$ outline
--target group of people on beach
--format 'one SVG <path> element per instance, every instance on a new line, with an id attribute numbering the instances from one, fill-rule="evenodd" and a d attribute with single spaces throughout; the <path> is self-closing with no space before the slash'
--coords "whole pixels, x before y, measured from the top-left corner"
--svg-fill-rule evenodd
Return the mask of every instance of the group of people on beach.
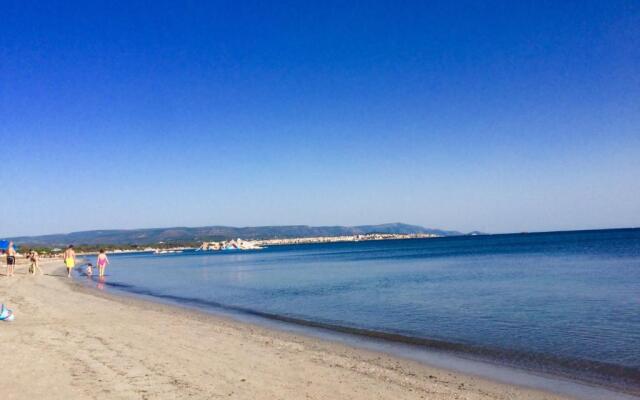
<path id="1" fill-rule="evenodd" d="M 67 269 L 67 276 L 70 277 L 71 276 L 71 272 L 75 266 L 76 262 L 76 256 L 75 251 L 73 245 L 69 245 L 63 254 L 64 263 Z M 96 260 L 96 264 L 98 268 L 98 276 L 102 278 L 105 274 L 105 267 L 109 264 L 109 260 L 104 249 L 100 249 Z M 93 276 L 93 264 L 87 263 L 84 273 L 88 276 Z"/>
<path id="2" fill-rule="evenodd" d="M 6 251 L 4 251 L 6 258 L 6 275 L 10 277 L 15 275 L 15 269 L 17 252 L 15 248 L 14 244 L 11 240 L 8 245 Z M 29 271 L 30 274 L 34 275 L 38 272 L 43 275 L 43 272 L 39 265 L 39 256 L 36 250 L 29 250 L 26 255 L 27 260 L 30 262 Z"/>
<path id="3" fill-rule="evenodd" d="M 16 250 L 13 242 L 10 241 L 5 252 L 6 258 L 6 276 L 10 277 L 15 275 L 16 258 L 18 254 Z M 71 271 L 76 267 L 76 254 L 73 245 L 69 245 L 63 254 L 63 260 L 67 270 L 67 277 L 71 277 Z M 43 275 L 43 272 L 39 265 L 39 254 L 34 250 L 29 250 L 26 256 L 27 260 L 30 262 L 29 273 L 34 275 L 38 272 Z M 104 277 L 106 267 L 109 263 L 109 260 L 104 249 L 100 249 L 99 253 L 96 260 L 96 264 L 98 268 L 98 277 Z M 88 276 L 93 276 L 93 264 L 87 263 L 84 273 Z"/>

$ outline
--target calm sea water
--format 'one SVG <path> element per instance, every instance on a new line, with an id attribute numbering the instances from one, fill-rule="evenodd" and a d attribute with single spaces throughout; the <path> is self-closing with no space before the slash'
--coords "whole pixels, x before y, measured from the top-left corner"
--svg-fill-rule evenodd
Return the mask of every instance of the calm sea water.
<path id="1" fill-rule="evenodd" d="M 262 251 L 244 252 L 192 252 L 173 255 L 144 254 L 112 256 L 106 281 L 98 286 L 153 296 L 174 302 L 247 313 L 437 348 L 523 367 L 615 386 L 637 393 L 640 386 L 640 229 L 486 236 L 271 247 Z"/>

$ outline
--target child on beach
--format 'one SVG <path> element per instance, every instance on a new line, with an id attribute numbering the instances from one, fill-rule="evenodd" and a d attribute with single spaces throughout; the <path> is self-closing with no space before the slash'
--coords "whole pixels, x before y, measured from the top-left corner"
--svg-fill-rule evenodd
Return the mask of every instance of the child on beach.
<path id="1" fill-rule="evenodd" d="M 109 261 L 104 249 L 100 249 L 100 252 L 97 258 L 97 262 L 96 263 L 99 269 L 99 275 L 100 277 L 104 276 L 104 272 L 106 267 L 109 263 Z"/>
<path id="2" fill-rule="evenodd" d="M 90 263 L 88 263 L 86 267 L 86 275 L 88 276 L 92 276 L 92 264 Z"/>

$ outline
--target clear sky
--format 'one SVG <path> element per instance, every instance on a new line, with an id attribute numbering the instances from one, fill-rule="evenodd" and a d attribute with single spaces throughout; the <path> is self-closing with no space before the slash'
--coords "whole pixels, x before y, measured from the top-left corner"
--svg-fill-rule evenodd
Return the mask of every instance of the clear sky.
<path id="1" fill-rule="evenodd" d="M 640 3 L 636 1 L 527 1 L 481 2 L 421 1 L 217 2 L 213 1 L 41 2 L 8 0 L 0 12 L 0 208 L 0 236 L 53 233 L 91 229 L 213 225 L 350 225 L 400 221 L 447 229 L 504 232 L 640 226 Z"/>

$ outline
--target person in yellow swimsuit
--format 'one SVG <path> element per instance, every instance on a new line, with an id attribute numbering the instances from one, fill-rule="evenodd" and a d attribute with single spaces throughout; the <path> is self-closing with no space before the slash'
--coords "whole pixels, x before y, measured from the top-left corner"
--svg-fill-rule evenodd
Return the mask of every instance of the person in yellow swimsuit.
<path id="1" fill-rule="evenodd" d="M 71 272 L 75 265 L 76 259 L 75 250 L 74 252 L 73 245 L 69 245 L 67 249 L 65 251 L 63 255 L 64 262 L 67 269 L 68 275 L 66 276 L 71 277 Z"/>

